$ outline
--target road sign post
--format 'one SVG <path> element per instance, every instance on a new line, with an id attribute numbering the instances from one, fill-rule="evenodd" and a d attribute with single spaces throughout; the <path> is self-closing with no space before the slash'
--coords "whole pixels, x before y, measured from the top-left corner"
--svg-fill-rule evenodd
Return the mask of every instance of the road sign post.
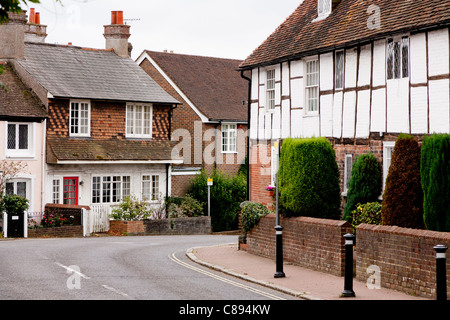
<path id="1" fill-rule="evenodd" d="M 211 195 L 210 190 L 212 185 L 213 187 L 213 179 L 208 178 L 207 182 L 208 190 L 208 217 L 212 216 L 211 215 L 211 211 L 209 210 L 211 210 L 210 206 L 211 202 L 210 199 Z"/>

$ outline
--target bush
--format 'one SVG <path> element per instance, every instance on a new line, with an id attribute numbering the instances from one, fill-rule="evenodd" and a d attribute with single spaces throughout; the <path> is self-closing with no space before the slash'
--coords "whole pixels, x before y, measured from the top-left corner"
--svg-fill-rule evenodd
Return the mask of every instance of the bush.
<path id="1" fill-rule="evenodd" d="M 203 207 L 203 203 L 200 202 L 189 195 L 188 195 L 180 201 L 178 197 L 176 201 L 169 201 L 170 203 L 168 206 L 169 217 L 175 217 L 173 218 L 182 217 L 196 217 L 204 215 Z"/>
<path id="2" fill-rule="evenodd" d="M 266 206 L 259 203 L 247 202 L 243 207 L 241 213 L 241 222 L 243 230 L 245 234 L 253 229 L 259 222 L 261 218 L 269 214 L 270 212 Z"/>
<path id="3" fill-rule="evenodd" d="M 208 196 L 207 179 L 211 177 L 215 183 L 211 188 L 211 223 L 213 232 L 222 231 L 237 230 L 238 226 L 238 213 L 240 209 L 240 203 L 246 199 L 247 185 L 245 176 L 241 174 L 234 177 L 227 175 L 216 170 L 209 176 L 204 170 L 192 181 L 187 193 L 199 201 L 203 204 L 203 212 L 208 213 Z"/>
<path id="4" fill-rule="evenodd" d="M 378 202 L 371 202 L 363 204 L 358 203 L 355 208 L 351 213 L 352 218 L 351 223 L 355 232 L 357 226 L 362 223 L 380 225 L 381 223 L 381 204 Z"/>
<path id="5" fill-rule="evenodd" d="M 283 142 L 280 160 L 279 179 L 280 186 L 279 187 L 280 196 L 279 200 L 280 212 L 286 216 L 307 216 L 321 218 L 336 219 L 340 219 L 340 205 L 341 201 L 339 181 L 339 173 L 334 150 L 330 142 L 325 138 L 296 139 L 292 138 L 288 138 Z"/>
<path id="6" fill-rule="evenodd" d="M 427 229 L 437 231 L 450 232 L 450 139 L 450 134 L 437 134 L 424 137 L 421 153 L 421 180 L 424 199 L 424 221 Z"/>
<path id="7" fill-rule="evenodd" d="M 382 225 L 394 225 L 407 228 L 424 229 L 423 214 L 423 193 L 420 180 L 420 157 L 421 153 L 419 145 L 416 139 L 409 135 L 402 134 L 398 138 L 392 154 L 391 163 L 388 173 L 382 204 Z"/>
<path id="8" fill-rule="evenodd" d="M 111 217 L 115 220 L 126 221 L 134 221 L 146 219 L 150 218 L 151 214 L 148 205 L 145 201 L 141 201 L 137 200 L 134 196 L 128 195 L 118 206 L 112 209 Z"/>
<path id="9" fill-rule="evenodd" d="M 377 159 L 373 154 L 369 153 L 370 154 L 364 154 L 358 157 L 352 168 L 348 191 L 347 192 L 347 201 L 345 206 L 343 219 L 349 221 L 351 224 L 352 212 L 356 207 L 357 204 L 377 201 L 377 200 L 381 193 L 382 182 L 380 165 Z"/>
<path id="10" fill-rule="evenodd" d="M 10 215 L 16 215 L 23 214 L 29 207 L 29 203 L 28 199 L 22 197 L 17 195 L 7 195 L 0 199 L 0 208 L 4 210 Z"/>

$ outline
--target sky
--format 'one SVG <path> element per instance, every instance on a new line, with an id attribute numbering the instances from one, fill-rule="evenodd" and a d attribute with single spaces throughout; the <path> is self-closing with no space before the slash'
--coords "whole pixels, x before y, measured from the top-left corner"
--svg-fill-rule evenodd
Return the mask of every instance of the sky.
<path id="1" fill-rule="evenodd" d="M 111 23 L 111 11 L 123 11 L 125 23 L 131 25 L 131 36 L 129 40 L 133 46 L 132 58 L 136 59 L 144 50 L 161 51 L 167 50 L 175 53 L 244 60 L 298 7 L 302 0 L 178 0 L 62 0 L 58 3 L 54 0 L 41 0 L 40 4 L 29 3 L 22 6 L 25 11 L 34 7 L 41 17 L 41 24 L 47 25 L 47 43 L 66 44 L 70 42 L 75 46 L 103 49 L 105 47 L 104 30 L 103 26 Z"/>

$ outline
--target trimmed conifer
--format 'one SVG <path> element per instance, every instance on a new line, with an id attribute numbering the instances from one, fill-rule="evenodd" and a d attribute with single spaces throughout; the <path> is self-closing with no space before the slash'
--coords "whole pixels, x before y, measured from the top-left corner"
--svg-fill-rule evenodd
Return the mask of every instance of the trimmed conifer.
<path id="1" fill-rule="evenodd" d="M 407 228 L 424 229 L 423 212 L 423 193 L 420 178 L 420 163 L 421 151 L 417 140 L 412 135 L 401 134 L 396 141 L 391 160 L 391 165 L 389 169 L 382 203 L 382 225 L 394 225 Z"/>
<path id="2" fill-rule="evenodd" d="M 351 222 L 352 216 L 351 212 L 355 209 L 358 204 L 364 204 L 370 202 L 377 202 L 381 192 L 381 172 L 380 165 L 376 157 L 371 153 L 359 155 L 352 168 L 348 191 L 347 192 L 347 201 L 344 210 L 344 215 L 343 219 Z"/>

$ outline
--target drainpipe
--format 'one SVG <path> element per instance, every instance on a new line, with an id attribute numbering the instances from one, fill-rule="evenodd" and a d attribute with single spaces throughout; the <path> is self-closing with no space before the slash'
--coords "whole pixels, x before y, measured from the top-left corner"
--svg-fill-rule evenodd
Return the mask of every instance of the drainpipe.
<path id="1" fill-rule="evenodd" d="M 251 90 L 252 82 L 251 78 L 245 76 L 244 74 L 245 70 L 241 70 L 241 77 L 244 79 L 248 81 L 248 110 L 247 131 L 247 161 L 248 165 L 247 170 L 247 200 L 250 200 L 250 173 L 249 169 L 250 165 L 250 134 L 251 112 Z"/>

